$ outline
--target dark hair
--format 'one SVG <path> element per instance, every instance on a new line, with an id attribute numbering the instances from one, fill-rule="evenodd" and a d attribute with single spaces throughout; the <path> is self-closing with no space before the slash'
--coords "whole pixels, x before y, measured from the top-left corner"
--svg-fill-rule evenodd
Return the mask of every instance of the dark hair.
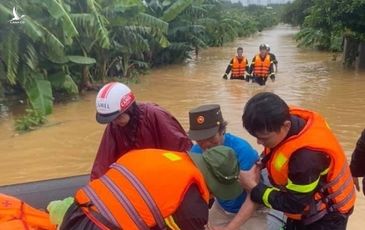
<path id="1" fill-rule="evenodd" d="M 238 52 L 239 50 L 243 51 L 243 48 L 242 47 L 238 47 L 237 50 Z"/>
<path id="2" fill-rule="evenodd" d="M 242 118 L 243 126 L 251 135 L 256 136 L 256 133 L 265 131 L 272 132 L 278 132 L 286 120 L 290 120 L 289 108 L 285 101 L 277 95 L 273 93 L 267 92 L 257 94 L 250 99 L 249 99 L 244 108 Z"/>
<path id="3" fill-rule="evenodd" d="M 132 102 L 134 103 L 124 112 L 126 113 L 130 116 L 130 120 L 127 125 L 126 127 L 127 131 L 128 129 L 129 135 L 127 135 L 127 141 L 129 145 L 130 146 L 134 149 L 137 138 L 137 132 L 139 128 L 139 121 L 140 111 L 136 102 Z"/>

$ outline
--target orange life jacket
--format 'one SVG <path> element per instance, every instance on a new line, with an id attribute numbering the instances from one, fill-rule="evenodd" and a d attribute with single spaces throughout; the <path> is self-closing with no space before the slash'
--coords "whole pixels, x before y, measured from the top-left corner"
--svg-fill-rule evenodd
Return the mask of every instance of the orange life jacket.
<path id="1" fill-rule="evenodd" d="M 51 223 L 49 217 L 47 213 L 32 207 L 20 200 L 14 197 L 8 196 L 4 194 L 0 194 L 0 229 L 8 230 L 55 230 L 56 226 Z"/>
<path id="2" fill-rule="evenodd" d="M 232 64 L 231 75 L 232 78 L 236 78 L 243 77 L 245 74 L 247 63 L 247 61 L 245 57 L 242 57 L 242 58 L 240 61 L 237 57 L 237 56 L 232 59 L 233 60 Z"/>
<path id="3" fill-rule="evenodd" d="M 185 152 L 177 152 L 165 150 L 153 149 L 144 149 L 142 150 L 133 150 L 119 158 L 117 162 L 111 165 L 106 174 L 98 179 L 92 181 L 88 185 L 77 191 L 75 199 L 87 216 L 102 229 L 108 229 L 99 225 L 103 224 L 94 220 L 99 218 L 95 212 L 112 223 L 114 227 L 130 230 L 148 229 L 154 226 L 166 225 L 170 227 L 171 221 L 171 215 L 176 211 L 191 184 L 196 184 L 200 191 L 203 199 L 208 203 L 209 199 L 209 192 L 204 180 L 203 176 Z M 140 187 L 145 187 L 139 190 L 135 183 L 140 183 Z M 147 191 L 148 195 L 144 195 L 141 190 Z M 152 211 L 154 204 L 157 211 Z"/>
<path id="4" fill-rule="evenodd" d="M 264 59 L 263 61 L 261 57 L 259 54 L 255 56 L 255 60 L 253 72 L 253 75 L 257 77 L 268 77 L 268 76 L 270 72 L 270 66 L 271 64 L 270 55 L 267 54 Z"/>
<path id="5" fill-rule="evenodd" d="M 331 131 L 323 117 L 316 113 L 298 108 L 290 108 L 290 114 L 297 116 L 305 120 L 306 124 L 299 134 L 290 137 L 277 147 L 276 147 L 269 152 L 267 149 L 263 152 L 271 155 L 267 163 L 267 167 L 270 178 L 275 186 L 285 190 L 288 183 L 288 165 L 291 155 L 296 151 L 302 148 L 309 149 L 323 153 L 330 157 L 330 167 L 320 175 L 325 178 L 325 184 L 320 187 L 317 192 L 313 195 L 314 201 L 312 206 L 307 206 L 304 215 L 300 214 L 285 214 L 292 219 L 301 219 L 309 224 L 314 222 L 320 219 L 330 211 L 338 211 L 342 213 L 347 213 L 353 208 L 355 200 L 355 192 L 352 178 L 345 154 L 338 141 Z M 310 162 L 303 162 L 303 164 L 310 164 Z"/>

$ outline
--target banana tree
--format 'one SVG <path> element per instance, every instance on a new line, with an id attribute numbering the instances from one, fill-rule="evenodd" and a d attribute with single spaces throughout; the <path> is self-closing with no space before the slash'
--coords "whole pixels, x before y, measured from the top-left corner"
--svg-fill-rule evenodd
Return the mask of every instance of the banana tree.
<path id="1" fill-rule="evenodd" d="M 67 59 L 64 52 L 65 44 L 72 42 L 72 38 L 78 34 L 66 11 L 57 0 L 49 0 L 46 5 L 41 0 L 26 0 L 24 1 L 5 1 L 0 4 L 0 55 L 3 65 L 6 70 L 6 81 L 2 83 L 13 85 L 20 85 L 24 90 L 29 100 L 31 106 L 43 114 L 51 114 L 53 101 L 51 82 L 47 78 L 49 66 L 44 66 L 44 63 L 52 62 L 55 56 L 59 59 Z M 8 22 L 13 20 L 19 15 L 21 15 L 15 24 Z"/>

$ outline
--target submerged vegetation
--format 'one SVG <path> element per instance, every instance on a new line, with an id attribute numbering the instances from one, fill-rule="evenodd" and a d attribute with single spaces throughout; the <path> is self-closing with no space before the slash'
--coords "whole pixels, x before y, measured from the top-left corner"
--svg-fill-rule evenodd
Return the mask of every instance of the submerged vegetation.
<path id="1" fill-rule="evenodd" d="M 5 0 L 0 3 L 0 102 L 12 92 L 26 94 L 31 109 L 42 116 L 52 113 L 54 97 L 58 95 L 78 95 L 81 90 L 96 88 L 95 82 L 104 83 L 111 79 L 129 79 L 137 74 L 155 66 L 182 62 L 194 54 L 198 55 L 200 49 L 211 46 L 220 46 L 236 38 L 249 35 L 278 23 L 278 16 L 272 8 L 253 6 L 248 7 L 222 0 L 70 0 L 29 0 L 16 1 Z M 38 117 L 28 111 L 21 124 L 30 116 Z"/>
<path id="2" fill-rule="evenodd" d="M 37 111 L 38 110 L 30 109 L 26 109 L 26 114 L 20 118 L 15 121 L 15 126 L 16 130 L 21 132 L 29 130 L 32 130 L 38 127 L 46 122 L 46 117 L 42 114 Z"/>

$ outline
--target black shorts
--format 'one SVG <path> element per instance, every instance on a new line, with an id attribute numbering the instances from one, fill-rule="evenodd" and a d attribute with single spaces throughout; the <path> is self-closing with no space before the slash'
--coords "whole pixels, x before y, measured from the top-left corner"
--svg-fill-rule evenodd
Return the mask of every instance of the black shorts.
<path id="1" fill-rule="evenodd" d="M 253 82 L 258 84 L 262 86 L 266 84 L 267 78 L 268 77 L 255 77 L 257 76 L 253 77 Z"/>

